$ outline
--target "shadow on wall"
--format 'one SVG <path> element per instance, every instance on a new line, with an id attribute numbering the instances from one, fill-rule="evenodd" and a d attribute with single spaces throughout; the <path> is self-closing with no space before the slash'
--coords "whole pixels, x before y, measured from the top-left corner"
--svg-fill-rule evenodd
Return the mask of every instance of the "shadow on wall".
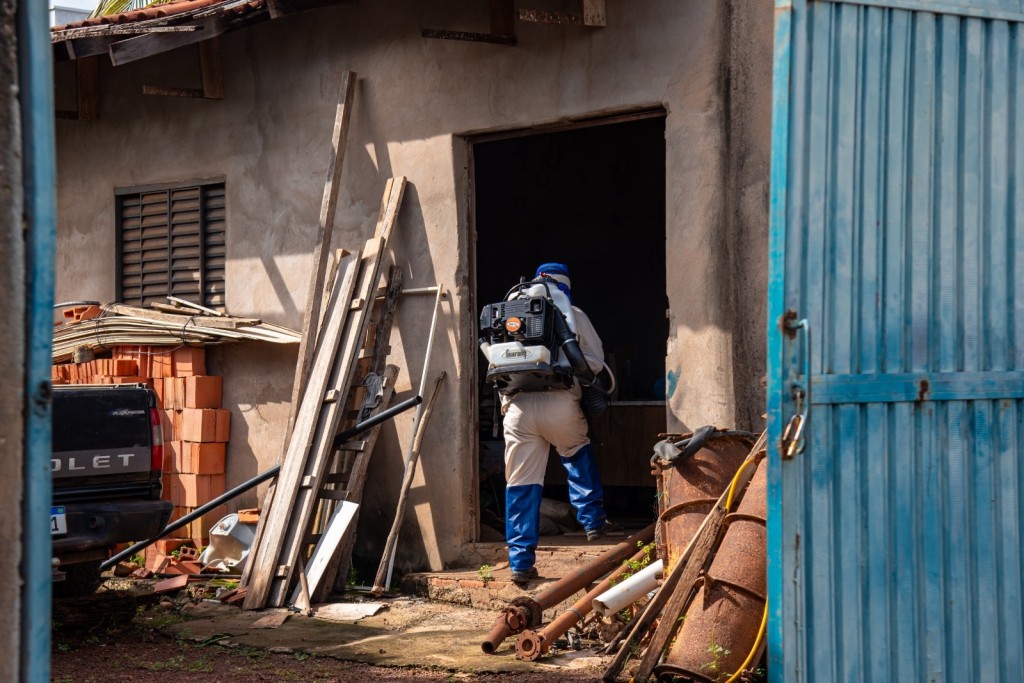
<path id="1" fill-rule="evenodd" d="M 224 376 L 222 406 L 231 411 L 231 432 L 227 454 L 227 486 L 232 487 L 238 485 L 274 466 L 277 462 L 284 439 L 283 425 L 287 423 L 293 375 L 297 354 L 297 345 L 278 345 L 252 342 L 207 347 L 208 372 Z M 227 505 L 232 510 L 258 507 L 267 485 L 265 484 L 240 496 Z"/>

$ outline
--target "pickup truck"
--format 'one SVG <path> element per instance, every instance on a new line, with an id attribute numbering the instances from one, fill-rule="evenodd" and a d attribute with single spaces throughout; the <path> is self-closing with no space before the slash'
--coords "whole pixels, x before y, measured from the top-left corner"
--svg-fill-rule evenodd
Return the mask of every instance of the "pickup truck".
<path id="1" fill-rule="evenodd" d="M 167 524 L 173 507 L 171 502 L 161 500 L 163 459 L 162 431 L 155 395 L 145 384 L 118 385 L 59 385 L 54 387 L 51 467 L 53 487 L 51 525 L 55 596 L 67 597 L 94 592 L 100 583 L 99 565 L 110 556 L 118 544 L 155 537 Z"/>

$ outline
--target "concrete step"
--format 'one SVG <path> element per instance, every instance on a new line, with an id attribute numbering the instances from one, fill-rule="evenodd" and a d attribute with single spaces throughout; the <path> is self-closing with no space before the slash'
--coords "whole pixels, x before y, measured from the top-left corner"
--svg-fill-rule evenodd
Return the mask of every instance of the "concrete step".
<path id="1" fill-rule="evenodd" d="M 488 610 L 500 611 L 514 599 L 523 596 L 535 596 L 569 573 L 593 561 L 603 553 L 623 540 L 627 534 L 606 537 L 595 543 L 588 543 L 583 534 L 542 538 L 537 550 L 536 566 L 540 576 L 522 587 L 512 582 L 504 543 L 471 543 L 464 548 L 457 567 L 444 571 L 411 573 L 402 578 L 401 589 L 403 593 L 425 597 L 433 601 Z M 545 620 L 551 620 L 588 591 L 589 587 L 544 613 Z"/>

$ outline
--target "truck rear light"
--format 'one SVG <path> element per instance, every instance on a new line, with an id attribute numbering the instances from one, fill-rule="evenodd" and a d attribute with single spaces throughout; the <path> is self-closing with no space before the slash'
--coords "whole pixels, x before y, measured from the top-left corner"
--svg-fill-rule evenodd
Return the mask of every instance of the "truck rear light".
<path id="1" fill-rule="evenodd" d="M 155 408 L 149 408 L 151 431 L 151 471 L 162 472 L 163 466 L 163 443 L 161 421 L 159 411 Z"/>

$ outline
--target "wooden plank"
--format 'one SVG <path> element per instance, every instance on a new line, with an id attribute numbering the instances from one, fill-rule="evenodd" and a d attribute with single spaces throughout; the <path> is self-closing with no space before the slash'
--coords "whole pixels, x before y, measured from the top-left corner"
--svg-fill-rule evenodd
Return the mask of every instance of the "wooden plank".
<path id="1" fill-rule="evenodd" d="M 336 352 L 342 341 L 347 317 L 344 312 L 351 295 L 350 287 L 359 262 L 358 255 L 351 255 L 343 267 L 344 277 L 338 277 L 330 304 L 327 322 L 309 384 L 303 397 L 294 429 L 286 450 L 272 495 L 268 495 L 258 529 L 258 542 L 253 545 L 255 552 L 250 555 L 248 583 L 244 605 L 245 609 L 258 609 L 264 606 L 282 545 L 300 483 L 304 475 L 306 456 L 314 435 L 324 395 L 334 362 Z"/>
<path id="2" fill-rule="evenodd" d="M 98 73 L 99 65 L 97 56 L 76 60 L 76 78 L 77 116 L 78 120 L 97 120 L 99 111 L 99 78 Z"/>
<path id="3" fill-rule="evenodd" d="M 178 325 L 190 324 L 194 326 L 224 329 L 235 329 L 240 327 L 260 325 L 261 320 L 253 318 L 235 318 L 231 316 L 223 316 L 217 317 L 198 314 L 192 316 L 180 313 L 166 313 L 146 308 L 137 307 L 119 303 L 111 303 L 104 306 L 106 311 L 122 316 L 135 317 Z"/>
<path id="4" fill-rule="evenodd" d="M 261 617 L 251 624 L 250 628 L 257 629 L 267 629 L 278 628 L 287 620 L 291 613 L 287 610 L 281 610 L 274 611 Z"/>
<path id="5" fill-rule="evenodd" d="M 330 386 L 345 395 L 350 389 L 355 356 L 364 338 L 369 321 L 369 311 L 365 310 L 348 312 L 344 333 L 336 354 L 331 354 L 334 361 L 323 373 L 329 377 Z M 338 401 L 325 404 L 319 401 L 314 432 L 305 453 L 305 474 L 319 480 L 325 470 L 341 415 L 341 408 Z M 292 566 L 301 549 L 301 540 L 311 521 L 316 495 L 316 490 L 303 489 L 293 498 L 288 525 L 281 546 L 281 562 Z M 381 262 L 385 256 L 386 241 L 380 236 L 366 241 L 356 293 L 365 296 L 375 288 L 380 275 Z M 268 594 L 268 604 L 281 607 L 287 594 L 289 579 L 275 579 Z M 309 385 L 313 387 L 314 375 L 320 370 L 317 362 L 310 375 Z M 321 354 L 319 348 L 316 357 L 319 362 Z M 317 395 L 323 396 L 322 389 Z M 296 431 L 300 423 L 297 419 Z"/>
<path id="6" fill-rule="evenodd" d="M 646 683 L 678 629 L 680 619 L 696 591 L 695 583 L 705 567 L 717 543 L 724 519 L 727 513 L 726 502 L 729 496 L 728 487 L 722 494 L 715 506 L 708 514 L 674 568 L 673 573 L 681 566 L 678 581 L 660 614 L 658 626 L 653 634 L 638 668 L 631 679 L 637 683 Z M 749 466 L 742 469 L 737 478 L 736 492 L 741 492 L 756 471 L 756 466 Z M 761 461 L 760 453 L 765 447 L 766 434 L 762 433 L 744 463 Z"/>
<path id="7" fill-rule="evenodd" d="M 330 562 L 325 573 L 325 579 L 319 592 L 313 595 L 319 601 L 325 600 L 332 587 L 343 589 L 347 577 L 356 536 L 358 517 L 358 510 L 356 518 L 341 545 L 341 549 Z M 369 464 L 382 425 L 377 425 L 362 436 L 365 443 L 363 450 L 353 461 L 344 492 L 346 499 L 356 503 L 361 503 Z M 390 365 L 383 370 L 383 394 L 378 405 L 361 417 L 365 419 L 372 417 L 388 407 L 394 397 L 394 386 L 399 373 L 398 366 Z"/>
<path id="8" fill-rule="evenodd" d="M 144 26 L 130 23 L 121 25 L 107 24 L 98 26 L 82 27 L 51 32 L 51 43 L 55 43 L 67 41 L 76 41 L 88 38 L 116 36 L 137 35 L 155 33 L 180 33 L 197 31 L 200 27 L 193 25 L 163 26 Z"/>
<path id="9" fill-rule="evenodd" d="M 224 95 L 223 74 L 219 37 L 204 41 L 199 44 L 199 59 L 203 97 L 207 99 L 223 99 Z"/>
<path id="10" fill-rule="evenodd" d="M 490 31 L 491 35 L 514 37 L 516 33 L 515 25 L 516 15 L 513 0 L 490 0 Z"/>
<path id="11" fill-rule="evenodd" d="M 167 96 L 187 98 L 195 98 L 200 99 L 204 97 L 204 93 L 201 89 L 193 88 L 185 88 L 165 86 L 142 85 L 142 94 L 152 96 Z"/>
<path id="12" fill-rule="evenodd" d="M 326 530 L 317 543 L 310 558 L 305 572 L 308 589 L 310 597 L 316 594 L 324 578 L 326 569 L 354 518 L 359 507 L 357 503 L 345 501 L 335 510 Z M 300 588 L 297 586 L 290 599 L 290 604 L 294 604 L 299 600 Z"/>
<path id="13" fill-rule="evenodd" d="M 227 31 L 229 27 L 228 21 L 222 17 L 213 17 L 195 25 L 197 30 L 189 32 L 161 33 L 148 34 L 113 43 L 109 48 L 110 59 L 114 66 L 120 66 L 181 47 L 194 44 L 211 39 Z"/>
<path id="14" fill-rule="evenodd" d="M 355 91 L 355 73 L 345 71 L 331 135 L 332 154 L 328 163 L 328 172 L 313 251 L 309 287 L 306 293 L 306 309 L 303 314 L 298 356 L 295 362 L 295 376 L 292 382 L 292 400 L 285 432 L 285 445 L 291 440 L 299 404 L 312 363 L 312 357 L 321 326 L 321 299 L 327 274 L 327 262 L 330 257 L 331 243 L 334 232 L 334 217 L 337 209 L 338 191 L 344 159 Z M 247 585 L 252 577 L 252 562 L 247 562 L 242 572 L 242 585 Z M 261 523 L 256 529 L 252 547 L 261 546 L 263 527 Z M 267 491 L 267 501 L 272 497 L 276 482 L 272 482 Z M 279 462 L 285 458 L 283 454 L 278 458 Z M 262 595 L 259 600 L 265 600 L 266 596 Z"/>
<path id="15" fill-rule="evenodd" d="M 291 408 L 286 433 L 286 443 L 292 431 L 296 416 L 296 411 L 312 364 L 313 352 L 317 342 L 318 334 L 316 325 L 320 319 L 320 295 L 324 285 L 333 232 L 337 201 L 355 92 L 356 74 L 348 70 L 343 77 L 332 132 L 331 147 L 318 227 L 312 256 L 311 275 L 307 292 L 307 304 L 303 319 L 303 327 L 293 385 Z"/>
<path id="16" fill-rule="evenodd" d="M 581 0 L 582 9 L 583 25 L 591 27 L 602 27 L 606 26 L 605 0 Z"/>
<path id="17" fill-rule="evenodd" d="M 455 31 L 436 29 L 422 29 L 421 36 L 425 38 L 447 40 L 455 40 L 513 46 L 517 45 L 517 38 L 514 36 L 508 36 L 460 31 Z"/>
<path id="18" fill-rule="evenodd" d="M 68 57 L 72 59 L 82 59 L 110 53 L 112 40 L 111 38 L 83 38 L 76 40 L 69 40 L 65 44 L 68 50 Z"/>
<path id="19" fill-rule="evenodd" d="M 564 12 L 523 8 L 518 10 L 518 16 L 519 20 L 530 23 L 537 23 L 563 25 L 571 25 L 578 26 L 583 25 L 583 17 L 579 14 Z"/>
<path id="20" fill-rule="evenodd" d="M 426 425 L 431 415 L 446 374 L 443 370 L 435 381 L 434 387 L 425 409 L 417 424 L 412 448 L 407 460 L 394 520 L 385 545 L 385 551 L 380 563 L 373 587 L 372 593 L 379 596 L 389 588 L 390 579 L 388 575 L 391 558 L 397 550 L 396 546 L 407 502 L 408 493 L 411 488 L 421 447 Z"/>

